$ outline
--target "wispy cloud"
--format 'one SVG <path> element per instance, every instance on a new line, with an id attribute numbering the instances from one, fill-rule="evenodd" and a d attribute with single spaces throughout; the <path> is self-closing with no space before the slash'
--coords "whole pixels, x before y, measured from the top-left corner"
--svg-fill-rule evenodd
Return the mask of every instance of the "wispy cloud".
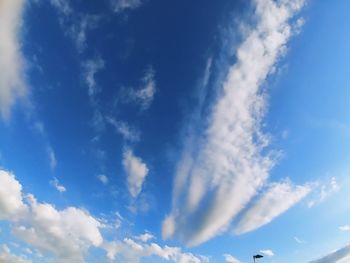
<path id="1" fill-rule="evenodd" d="M 289 21 L 303 5 L 304 1 L 300 0 L 286 1 L 256 0 L 253 20 L 258 22 L 254 28 L 247 31 L 245 38 L 237 50 L 236 54 L 237 62 L 228 69 L 228 73 L 223 85 L 221 94 L 213 106 L 208 122 L 208 127 L 203 134 L 196 135 L 198 139 L 193 148 L 187 147 L 182 159 L 179 163 L 174 185 L 172 210 L 163 223 L 163 238 L 177 237 L 192 245 L 197 245 L 227 230 L 234 218 L 246 207 L 257 192 L 266 182 L 270 171 L 276 161 L 269 154 L 263 154 L 263 150 L 268 144 L 268 137 L 261 132 L 261 122 L 266 110 L 266 98 L 261 88 L 268 75 L 272 72 L 279 58 L 284 54 L 288 40 L 293 33 L 292 26 Z M 271 213 L 271 219 L 280 213 Z"/>
<path id="2" fill-rule="evenodd" d="M 125 149 L 124 151 L 122 164 L 125 172 L 127 176 L 127 182 L 129 191 L 132 197 L 136 198 L 140 193 L 142 189 L 142 186 L 146 177 L 148 174 L 149 170 L 147 166 L 143 161 L 141 158 L 135 156 L 131 150 L 129 149 Z"/>
<path id="3" fill-rule="evenodd" d="M 235 230 L 236 234 L 240 234 L 252 231 L 270 222 L 275 218 L 287 210 L 296 203 L 308 194 L 311 188 L 307 186 L 295 186 L 288 180 L 280 183 L 273 183 L 262 195 L 244 214 L 238 224 Z"/>
<path id="4" fill-rule="evenodd" d="M 270 257 L 274 256 L 274 252 L 272 250 L 268 249 L 264 250 L 260 250 L 260 254 L 261 253 L 265 256 Z"/>
<path id="5" fill-rule="evenodd" d="M 343 225 L 338 227 L 339 230 L 344 232 L 349 231 L 350 231 L 350 225 Z"/>
<path id="6" fill-rule="evenodd" d="M 56 168 L 57 162 L 56 156 L 54 151 L 53 149 L 50 145 L 48 146 L 47 147 L 47 152 L 50 166 L 53 171 Z"/>
<path id="7" fill-rule="evenodd" d="M 231 263 L 241 263 L 241 261 L 240 261 L 233 256 L 229 254 L 225 254 L 223 255 L 224 257 L 226 262 Z"/>
<path id="8" fill-rule="evenodd" d="M 25 65 L 25 60 L 21 52 L 21 29 L 23 25 L 22 18 L 22 14 L 26 4 L 26 1 L 20 0 L 15 0 L 11 1 L 1 1 L 0 4 L 0 114 L 3 120 L 7 120 L 10 116 L 12 106 L 21 98 L 25 98 L 28 93 L 28 88 L 25 81 L 24 71 Z"/>
<path id="9" fill-rule="evenodd" d="M 126 10 L 130 10 L 138 8 L 142 5 L 142 1 L 140 0 L 110 0 L 111 5 L 114 12 L 119 13 Z"/>
<path id="10" fill-rule="evenodd" d="M 50 183 L 54 188 L 55 186 L 56 190 L 60 192 L 60 193 L 65 192 L 66 192 L 66 188 L 61 184 L 59 182 L 57 178 L 55 177 L 54 176 L 53 180 L 50 181 Z"/>
<path id="11" fill-rule="evenodd" d="M 302 244 L 307 243 L 305 241 L 297 237 L 294 237 L 294 239 L 298 244 Z"/>
<path id="12" fill-rule="evenodd" d="M 115 128 L 117 133 L 118 133 L 122 136 L 124 140 L 132 142 L 135 142 L 140 140 L 140 133 L 138 130 L 127 123 L 123 121 L 117 120 L 111 117 L 107 117 L 106 119 L 108 123 L 109 123 Z"/>
<path id="13" fill-rule="evenodd" d="M 330 180 L 330 182 L 328 183 L 319 184 L 319 186 L 315 188 L 319 190 L 317 191 L 316 192 L 316 196 L 314 196 L 314 198 L 308 202 L 308 207 L 311 208 L 318 204 L 322 203 L 324 201 L 333 194 L 339 191 L 340 190 L 340 186 L 338 185 L 336 177 L 332 177 Z"/>
<path id="14" fill-rule="evenodd" d="M 59 22 L 65 34 L 73 40 L 78 52 L 81 53 L 86 49 L 87 45 L 87 32 L 92 29 L 96 28 L 100 17 L 96 15 L 76 13 L 67 0 L 50 0 L 51 5 L 57 10 L 59 17 L 58 16 Z"/>
<path id="15" fill-rule="evenodd" d="M 334 263 L 347 262 L 347 260 L 350 260 L 350 245 L 348 245 L 335 251 L 321 258 L 310 262 L 311 263 Z"/>
<path id="16" fill-rule="evenodd" d="M 107 185 L 109 181 L 108 177 L 105 175 L 103 174 L 101 174 L 97 176 L 98 180 L 104 184 L 105 185 Z"/>
<path id="17" fill-rule="evenodd" d="M 151 66 L 146 70 L 145 74 L 142 79 L 142 85 L 136 90 L 132 90 L 130 94 L 132 100 L 133 100 L 140 105 L 141 110 L 145 110 L 149 108 L 154 98 L 156 91 L 156 83 L 154 78 L 155 72 L 154 74 L 154 70 Z"/>
<path id="18" fill-rule="evenodd" d="M 82 63 L 82 66 L 84 70 L 84 80 L 88 87 L 88 94 L 91 100 L 93 100 L 95 95 L 99 92 L 98 88 L 96 84 L 95 76 L 100 70 L 104 68 L 105 63 L 103 59 L 102 58 L 98 56 L 98 57 L 86 61 Z"/>

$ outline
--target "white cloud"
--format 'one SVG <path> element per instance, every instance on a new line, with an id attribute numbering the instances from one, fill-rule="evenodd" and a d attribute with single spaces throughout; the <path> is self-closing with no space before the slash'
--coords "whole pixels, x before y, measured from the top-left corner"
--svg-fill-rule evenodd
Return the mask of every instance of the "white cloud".
<path id="1" fill-rule="evenodd" d="M 260 254 L 261 253 L 265 256 L 270 257 L 274 256 L 274 254 L 272 250 L 268 249 L 264 250 L 260 250 Z"/>
<path id="2" fill-rule="evenodd" d="M 247 32 L 245 39 L 239 47 L 236 54 L 237 62 L 229 69 L 222 88 L 222 94 L 215 103 L 208 120 L 208 128 L 201 134 L 196 136 L 197 140 L 193 148 L 187 147 L 179 164 L 174 184 L 172 209 L 171 213 L 164 222 L 163 229 L 163 238 L 169 238 L 174 236 L 183 240 L 190 245 L 197 245 L 227 230 L 231 222 L 256 194 L 259 189 L 266 183 L 270 170 L 274 164 L 274 159 L 268 155 L 262 153 L 268 142 L 268 136 L 263 134 L 260 127 L 262 119 L 266 110 L 266 99 L 260 87 L 274 68 L 280 57 L 284 54 L 288 40 L 293 32 L 289 21 L 302 6 L 305 1 L 299 0 L 288 1 L 254 0 L 256 6 L 253 20 L 257 22 L 255 28 Z"/>
<path id="3" fill-rule="evenodd" d="M 118 121 L 111 117 L 107 117 L 106 119 L 116 130 L 123 138 L 123 139 L 128 141 L 135 142 L 140 140 L 140 132 L 133 127 L 128 124 L 127 123 L 122 121 Z"/>
<path id="4" fill-rule="evenodd" d="M 97 58 L 85 61 L 83 64 L 84 72 L 84 80 L 88 87 L 88 94 L 92 100 L 97 93 L 98 93 L 98 91 L 95 78 L 96 73 L 103 69 L 105 64 L 104 60 L 100 57 L 97 57 Z"/>
<path id="5" fill-rule="evenodd" d="M 26 207 L 23 202 L 22 195 L 22 187 L 20 183 L 16 180 L 13 174 L 9 172 L 4 170 L 0 170 L 0 220 L 9 219 L 17 219 L 26 212 Z"/>
<path id="6" fill-rule="evenodd" d="M 143 242 L 148 242 L 148 241 L 153 239 L 155 238 L 154 235 L 150 234 L 152 233 L 146 232 L 145 233 L 135 237 L 135 239 Z"/>
<path id="7" fill-rule="evenodd" d="M 25 6 L 25 0 L 5 0 L 0 2 L 0 113 L 2 118 L 6 120 L 10 117 L 11 108 L 19 98 L 24 98 L 28 92 L 25 82 L 24 75 L 24 68 L 25 62 L 20 49 L 21 48 L 20 35 L 21 28 L 23 24 L 22 19 L 22 13 Z"/>
<path id="8" fill-rule="evenodd" d="M 143 258 L 147 257 L 156 256 L 165 260 L 178 263 L 195 263 L 208 262 L 208 258 L 201 256 L 196 256 L 191 253 L 184 253 L 180 248 L 176 247 L 172 247 L 166 246 L 162 247 L 155 243 L 139 243 L 134 240 L 126 237 L 123 241 L 113 242 L 104 243 L 104 247 L 107 252 L 107 257 L 113 262 L 117 257 L 120 258 L 122 263 L 138 263 Z"/>
<path id="9" fill-rule="evenodd" d="M 22 186 L 10 172 L 0 170 L 0 219 L 12 222 L 12 232 L 19 238 L 43 252 L 50 252 L 61 262 L 83 262 L 83 256 L 90 246 L 98 246 L 102 244 L 103 240 L 99 230 L 101 224 L 94 218 L 85 211 L 74 207 L 69 207 L 62 210 L 57 210 L 53 205 L 45 203 L 38 203 L 34 196 L 30 194 L 27 197 L 28 205 L 23 202 Z"/>
<path id="10" fill-rule="evenodd" d="M 65 0 L 50 0 L 51 5 L 58 11 L 60 24 L 65 34 L 71 38 L 74 42 L 79 53 L 82 53 L 85 49 L 87 45 L 87 32 L 90 30 L 96 28 L 99 17 L 95 15 L 86 14 L 82 14 L 74 12 L 73 8 L 70 6 L 69 1 Z"/>
<path id="11" fill-rule="evenodd" d="M 54 176 L 53 180 L 50 181 L 50 183 L 54 188 L 55 186 L 56 190 L 60 192 L 61 193 L 66 191 L 66 189 L 63 185 L 59 183 L 58 179 L 55 177 Z"/>
<path id="12" fill-rule="evenodd" d="M 124 150 L 124 151 L 122 164 L 127 176 L 127 178 L 128 188 L 131 195 L 135 198 L 139 195 L 142 189 L 142 186 L 146 177 L 148 174 L 149 170 L 146 164 L 138 157 L 134 156 L 133 152 L 129 149 Z"/>
<path id="13" fill-rule="evenodd" d="M 154 78 L 154 70 L 150 67 L 146 72 L 142 80 L 143 85 L 137 90 L 132 92 L 131 96 L 134 100 L 140 104 L 141 110 L 145 110 L 149 108 L 154 98 L 154 96 L 156 92 L 156 84 Z"/>
<path id="14" fill-rule="evenodd" d="M 203 256 L 196 256 L 190 253 L 182 252 L 181 248 L 165 246 L 162 247 L 153 242 L 149 242 L 155 237 L 148 232 L 133 238 L 125 238 L 121 241 L 117 240 L 108 241 L 102 236 L 101 229 L 116 229 L 120 226 L 122 218 L 119 213 L 115 213 L 117 221 L 113 220 L 112 226 L 108 221 L 94 218 L 87 210 L 74 207 L 67 207 L 61 210 L 57 209 L 52 204 L 39 202 L 32 194 L 23 194 L 21 185 L 12 174 L 4 170 L 0 170 L 0 220 L 6 220 L 11 228 L 11 233 L 24 242 L 24 247 L 16 244 L 16 248 L 22 248 L 26 253 L 33 254 L 30 256 L 41 257 L 40 262 L 48 262 L 69 263 L 74 262 L 81 263 L 86 262 L 86 258 L 89 254 L 89 249 L 93 247 L 106 251 L 106 257 L 112 261 L 118 258 L 118 262 L 131 263 L 135 263 L 140 262 L 141 258 L 155 256 L 168 261 L 179 263 L 193 263 L 208 262 L 207 258 Z M 7 246 L 0 246 L 0 260 L 11 263 L 27 263 L 31 262 L 11 254 Z M 28 249 L 28 246 L 34 249 L 34 254 Z M 25 204 L 22 200 L 25 195 Z"/>
<path id="15" fill-rule="evenodd" d="M 333 194 L 339 191 L 340 187 L 337 182 L 337 181 L 336 177 L 331 177 L 330 182 L 327 184 L 321 184 L 318 191 L 317 196 L 308 202 L 308 207 L 311 208 L 318 204 L 322 203 L 324 201 L 328 198 Z"/>
<path id="16" fill-rule="evenodd" d="M 52 147 L 51 146 L 47 146 L 47 152 L 49 160 L 50 166 L 51 169 L 54 170 L 57 164 L 57 161 L 55 153 Z"/>
<path id="17" fill-rule="evenodd" d="M 339 229 L 341 231 L 345 232 L 346 231 L 350 231 L 350 225 L 342 225 L 344 226 L 339 226 L 338 230 Z"/>
<path id="18" fill-rule="evenodd" d="M 226 262 L 231 263 L 241 263 L 241 261 L 240 261 L 231 255 L 229 254 L 225 254 L 223 255 L 224 257 Z"/>
<path id="19" fill-rule="evenodd" d="M 140 0 L 111 0 L 111 5 L 114 12 L 119 13 L 126 10 L 130 10 L 135 9 L 141 6 L 142 5 L 142 1 Z"/>
<path id="20" fill-rule="evenodd" d="M 0 248 L 0 262 L 9 263 L 30 263 L 33 262 L 22 257 L 17 256 L 11 253 L 11 251 L 8 246 L 4 245 L 1 245 Z"/>
<path id="21" fill-rule="evenodd" d="M 73 10 L 72 9 L 69 4 L 67 0 L 50 0 L 50 3 L 56 8 L 63 14 L 67 16 L 71 14 Z"/>
<path id="22" fill-rule="evenodd" d="M 302 244 L 307 243 L 305 241 L 297 237 L 294 237 L 294 239 L 297 243 Z"/>
<path id="23" fill-rule="evenodd" d="M 244 213 L 237 226 L 235 230 L 236 234 L 240 234 L 252 231 L 270 222 L 275 218 L 286 211 L 309 193 L 310 189 L 308 186 L 293 186 L 289 180 L 279 183 L 273 183 L 269 189 L 264 192 L 260 198 Z"/>
<path id="24" fill-rule="evenodd" d="M 109 181 L 108 177 L 105 175 L 101 174 L 96 177 L 105 185 L 107 185 Z"/>
<path id="25" fill-rule="evenodd" d="M 321 258 L 310 262 L 311 263 L 337 263 L 344 262 L 342 263 L 348 262 L 349 259 L 350 261 L 350 245 L 348 245 L 331 253 Z"/>

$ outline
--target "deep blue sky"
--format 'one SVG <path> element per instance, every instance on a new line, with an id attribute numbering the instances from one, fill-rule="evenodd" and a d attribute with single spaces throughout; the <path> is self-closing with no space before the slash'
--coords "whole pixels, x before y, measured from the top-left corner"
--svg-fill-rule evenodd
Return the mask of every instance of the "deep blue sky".
<path id="1" fill-rule="evenodd" d="M 350 97 L 350 26 L 348 18 L 349 3 L 345 0 L 336 2 L 292 0 L 288 1 L 260 0 L 236 1 L 105 0 L 101 1 L 63 0 L 5 0 L 0 6 L 0 94 L 0 259 L 11 262 L 173 262 L 184 263 L 207 262 L 251 262 L 253 254 L 259 253 L 265 255 L 261 262 L 346 262 L 350 257 L 349 193 L 350 119 L 348 112 Z"/>

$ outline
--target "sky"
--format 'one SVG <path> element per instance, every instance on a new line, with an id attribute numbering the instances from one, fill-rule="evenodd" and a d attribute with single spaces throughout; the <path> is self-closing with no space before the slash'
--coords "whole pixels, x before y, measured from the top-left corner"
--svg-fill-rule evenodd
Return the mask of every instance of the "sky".
<path id="1" fill-rule="evenodd" d="M 349 1 L 283 0 L 99 0 L 1 0 L 0 5 L 0 261 L 8 263 L 60 263 L 107 262 L 244 263 L 253 262 L 253 255 L 263 255 L 257 262 L 276 263 L 350 263 L 350 117 L 348 109 L 350 98 L 350 22 L 348 18 Z"/>

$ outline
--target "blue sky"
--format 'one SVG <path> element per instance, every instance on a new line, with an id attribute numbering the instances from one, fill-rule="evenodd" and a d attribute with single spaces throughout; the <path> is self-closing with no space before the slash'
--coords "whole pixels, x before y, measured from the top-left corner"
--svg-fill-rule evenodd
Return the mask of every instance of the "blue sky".
<path id="1" fill-rule="evenodd" d="M 3 0 L 0 4 L 0 261 L 17 263 L 40 262 L 169 262 L 186 263 L 213 262 L 248 263 L 256 253 L 264 256 L 259 262 L 298 262 L 313 263 L 348 262 L 350 258 L 349 186 L 350 158 L 350 118 L 348 112 L 350 97 L 350 23 L 348 19 L 349 1 L 343 0 L 333 2 L 309 0 L 194 1 L 134 0 L 75 1 L 71 0 Z"/>

